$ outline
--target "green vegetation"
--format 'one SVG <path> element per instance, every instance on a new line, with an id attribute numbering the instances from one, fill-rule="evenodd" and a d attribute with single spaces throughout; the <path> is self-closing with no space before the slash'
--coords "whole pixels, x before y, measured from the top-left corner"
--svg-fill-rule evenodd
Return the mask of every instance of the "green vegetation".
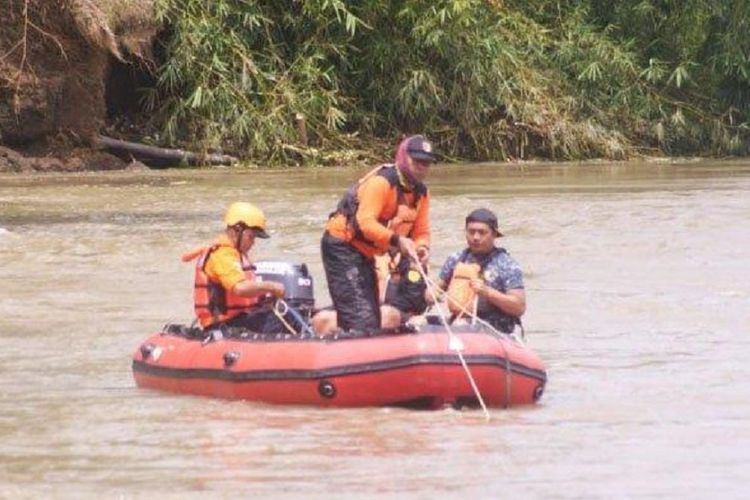
<path id="1" fill-rule="evenodd" d="M 625 0 L 612 2 L 603 0 L 364 0 L 353 2 L 338 0 L 158 0 L 159 12 L 168 27 L 166 54 L 158 76 L 158 85 L 145 97 L 168 142 L 189 141 L 208 149 L 221 148 L 259 159 L 282 163 L 299 154 L 329 153 L 354 148 L 372 149 L 383 143 L 390 148 L 401 133 L 423 132 L 435 140 L 445 156 L 473 160 L 497 160 L 537 156 L 560 159 L 595 157 L 621 158 L 636 153 L 701 154 L 748 154 L 750 133 L 750 0 Z M 302 147 L 295 116 L 305 116 L 309 148 Z"/>

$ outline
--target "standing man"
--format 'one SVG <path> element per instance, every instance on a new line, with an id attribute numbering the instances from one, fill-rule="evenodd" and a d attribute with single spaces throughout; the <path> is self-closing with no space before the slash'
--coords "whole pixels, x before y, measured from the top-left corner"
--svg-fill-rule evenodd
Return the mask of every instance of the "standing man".
<path id="1" fill-rule="evenodd" d="M 495 239 L 504 235 L 499 231 L 497 217 L 493 212 L 485 208 L 480 208 L 471 212 L 465 219 L 465 233 L 467 248 L 451 255 L 444 264 L 439 275 L 438 285 L 448 292 L 448 306 L 452 313 L 454 319 L 475 310 L 478 317 L 486 321 L 499 331 L 511 333 L 525 311 L 526 301 L 522 272 L 520 267 L 504 248 L 495 246 Z"/>
<path id="2" fill-rule="evenodd" d="M 400 253 L 405 259 L 416 257 L 425 267 L 429 257 L 430 234 L 429 219 L 429 196 L 427 188 L 423 182 L 431 165 L 436 159 L 431 143 L 420 134 L 404 139 L 398 146 L 394 164 L 380 166 L 363 177 L 348 190 L 330 217 L 321 241 L 322 258 L 330 293 L 336 312 L 338 326 L 345 330 L 372 331 L 384 327 L 398 326 L 399 310 L 387 304 L 382 307 L 382 322 L 378 294 L 374 257 L 389 252 L 393 255 Z"/>
<path id="3" fill-rule="evenodd" d="M 269 238 L 266 228 L 266 218 L 262 211 L 252 204 L 243 202 L 235 202 L 228 207 L 224 218 L 225 230 L 212 245 L 183 255 L 182 259 L 185 263 L 198 257 L 195 270 L 194 301 L 195 313 L 202 327 L 206 329 L 225 326 L 246 328 L 256 332 L 266 332 L 269 325 L 276 325 L 269 308 L 260 308 L 259 299 L 265 295 L 281 298 L 286 294 L 283 284 L 269 281 L 259 281 L 254 278 L 254 266 L 247 255 L 257 238 Z"/>

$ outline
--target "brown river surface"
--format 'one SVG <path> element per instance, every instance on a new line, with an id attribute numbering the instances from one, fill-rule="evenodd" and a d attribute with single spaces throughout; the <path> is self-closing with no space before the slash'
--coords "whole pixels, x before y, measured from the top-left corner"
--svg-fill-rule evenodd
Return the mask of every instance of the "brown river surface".
<path id="1" fill-rule="evenodd" d="M 0 177 L 0 498 L 368 497 L 455 498 L 747 498 L 750 469 L 750 350 L 750 160 L 725 162 L 507 165 L 435 166 L 427 180 L 433 194 L 433 276 L 447 254 L 462 247 L 463 216 L 479 205 L 495 208 L 506 236 L 501 242 L 524 268 L 528 298 L 527 342 L 547 364 L 549 383 L 538 406 L 492 410 L 489 423 L 477 410 L 332 409 L 285 407 L 164 394 L 135 388 L 129 359 L 141 340 L 167 322 L 191 320 L 192 266 L 180 262 L 179 254 L 214 238 L 225 206 L 236 199 L 255 202 L 266 211 L 273 238 L 257 241 L 254 257 L 306 262 L 313 272 L 318 304 L 329 303 L 318 248 L 324 219 L 358 171 L 343 169 L 272 171 L 167 171 Z"/>

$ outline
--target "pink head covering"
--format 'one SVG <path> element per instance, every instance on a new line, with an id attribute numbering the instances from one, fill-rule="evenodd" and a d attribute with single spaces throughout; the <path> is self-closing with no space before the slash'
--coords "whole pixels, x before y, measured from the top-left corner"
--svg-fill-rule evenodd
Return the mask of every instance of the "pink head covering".
<path id="1" fill-rule="evenodd" d="M 408 165 L 408 155 L 407 148 L 410 137 L 407 137 L 400 142 L 396 150 L 395 160 L 394 163 L 399 170 L 406 178 L 409 184 L 414 185 L 416 181 L 412 174 L 411 170 Z"/>
<path id="2" fill-rule="evenodd" d="M 433 162 L 436 160 L 431 143 L 423 135 L 415 135 L 404 138 L 399 144 L 396 151 L 394 163 L 407 178 L 410 183 L 414 184 L 418 182 L 413 176 L 408 163 L 408 156 L 421 161 Z"/>
<path id="3" fill-rule="evenodd" d="M 408 169 L 408 160 L 407 145 L 409 141 L 410 137 L 407 137 L 400 142 L 396 150 L 395 158 L 394 163 L 402 172 L 406 172 Z"/>

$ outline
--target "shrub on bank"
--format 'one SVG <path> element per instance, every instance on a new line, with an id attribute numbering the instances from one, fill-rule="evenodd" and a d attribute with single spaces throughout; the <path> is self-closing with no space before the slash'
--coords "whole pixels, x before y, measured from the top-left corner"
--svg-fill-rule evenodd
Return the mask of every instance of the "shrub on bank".
<path id="1" fill-rule="evenodd" d="M 320 0 L 263 2 L 256 0 L 158 0 L 159 15 L 168 27 L 166 54 L 155 88 L 146 97 L 169 141 L 196 142 L 206 148 L 225 148 L 246 156 L 281 162 L 316 152 L 330 152 L 394 142 L 397 134 L 418 131 L 428 133 L 448 157 L 475 160 L 539 157 L 555 158 L 622 157 L 638 152 L 741 154 L 748 153 L 750 46 L 744 33 L 750 13 L 749 0 L 698 1 L 626 0 L 613 3 L 600 0 L 548 2 L 541 0 L 365 0 L 358 2 Z"/>

